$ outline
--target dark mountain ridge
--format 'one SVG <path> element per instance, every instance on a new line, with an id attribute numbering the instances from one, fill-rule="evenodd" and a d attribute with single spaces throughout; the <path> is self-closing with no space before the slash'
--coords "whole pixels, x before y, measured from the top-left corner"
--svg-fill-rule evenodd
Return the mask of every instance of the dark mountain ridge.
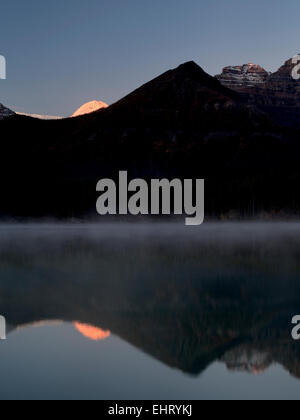
<path id="1" fill-rule="evenodd" d="M 246 101 L 244 96 L 225 87 L 215 78 L 211 77 L 192 61 L 165 73 L 146 84 L 108 108 L 77 118 L 54 121 L 42 121 L 20 116 L 13 116 L 0 122 L 1 148 L 1 186 L 3 197 L 1 208 L 2 216 L 28 217 L 43 216 L 65 217 L 90 215 L 96 216 L 95 208 L 96 196 L 95 187 L 98 180 L 103 177 L 117 178 L 119 170 L 128 170 L 131 177 L 155 178 L 159 177 L 206 178 L 206 213 L 217 215 L 235 210 L 241 215 L 252 214 L 264 210 L 285 210 L 298 211 L 300 199 L 293 196 L 299 179 L 299 131 L 280 127 L 254 106 Z M 281 186 L 282 193 L 277 195 Z"/>

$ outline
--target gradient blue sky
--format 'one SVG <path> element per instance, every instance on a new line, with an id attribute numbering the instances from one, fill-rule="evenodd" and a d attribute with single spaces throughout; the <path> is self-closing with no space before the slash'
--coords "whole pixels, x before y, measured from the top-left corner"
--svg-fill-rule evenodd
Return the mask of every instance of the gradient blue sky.
<path id="1" fill-rule="evenodd" d="M 15 0 L 8 2 L 2 2 L 0 20 L 0 54 L 5 55 L 7 60 L 7 81 L 0 81 L 0 102 L 19 111 L 57 115 L 70 115 L 80 104 L 93 99 L 99 99 L 111 104 L 140 85 L 168 69 L 193 59 L 211 74 L 217 74 L 226 65 L 253 62 L 263 65 L 267 70 L 275 70 L 287 59 L 300 51 L 299 26 L 300 5 L 299 0 L 211 0 L 207 1 L 195 0 L 98 0 L 50 0 Z"/>

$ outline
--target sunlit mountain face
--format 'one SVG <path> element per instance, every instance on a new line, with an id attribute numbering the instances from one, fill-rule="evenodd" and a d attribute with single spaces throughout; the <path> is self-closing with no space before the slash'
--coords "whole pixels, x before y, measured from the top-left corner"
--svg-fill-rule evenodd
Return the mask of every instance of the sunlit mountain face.
<path id="1" fill-rule="evenodd" d="M 76 110 L 72 116 L 73 117 L 81 116 L 84 115 L 92 113 L 101 109 L 107 108 L 108 106 L 107 104 L 101 101 L 96 101 L 96 100 L 84 104 L 78 109 Z"/>
<path id="2" fill-rule="evenodd" d="M 74 325 L 77 331 L 78 331 L 85 337 L 93 341 L 102 341 L 106 339 L 111 335 L 110 331 L 105 331 L 99 328 L 90 325 L 84 324 L 78 323 L 80 322 L 75 322 Z"/>
<path id="3" fill-rule="evenodd" d="M 60 120 L 64 118 L 65 117 L 59 116 L 53 116 L 37 114 L 24 113 L 22 112 L 17 112 L 16 114 L 18 115 L 25 116 L 41 120 Z"/>

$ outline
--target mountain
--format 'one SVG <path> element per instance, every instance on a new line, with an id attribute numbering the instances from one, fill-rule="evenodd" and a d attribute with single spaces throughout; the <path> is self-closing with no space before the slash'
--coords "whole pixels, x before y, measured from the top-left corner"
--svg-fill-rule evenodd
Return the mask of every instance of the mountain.
<path id="1" fill-rule="evenodd" d="M 267 113 L 276 121 L 282 125 L 291 126 L 300 128 L 300 84 L 299 80 L 294 80 L 292 76 L 292 71 L 295 66 L 290 59 L 284 63 L 284 65 L 280 67 L 278 71 L 270 75 L 260 91 L 251 92 L 252 96 L 251 101 Z"/>
<path id="2" fill-rule="evenodd" d="M 240 102 L 240 97 L 233 91 L 222 86 L 220 82 L 206 73 L 194 62 L 188 62 L 173 70 L 168 71 L 133 92 L 109 108 L 111 112 L 126 108 L 131 112 L 136 111 L 144 114 L 149 113 L 149 116 L 159 118 L 164 122 L 164 115 L 159 113 L 168 114 L 172 118 L 177 115 L 186 117 L 186 115 L 189 111 L 193 112 L 198 109 L 204 112 L 229 109 L 231 107 Z M 132 117 L 136 117 L 133 113 Z"/>
<path id="3" fill-rule="evenodd" d="M 263 85 L 267 80 L 270 74 L 264 69 L 260 66 L 252 63 L 239 66 L 231 66 L 225 67 L 220 75 L 216 76 L 219 81 L 225 86 L 231 89 L 236 90 L 240 92 L 245 92 L 249 88 L 251 88 Z"/>
<path id="4" fill-rule="evenodd" d="M 226 67 L 221 74 L 215 77 L 225 86 L 230 88 L 241 94 L 247 95 L 246 100 L 264 112 L 276 122 L 282 125 L 300 128 L 300 85 L 299 80 L 294 80 L 292 76 L 292 71 L 295 66 L 292 62 L 292 59 L 288 59 L 275 73 L 268 73 L 258 65 L 248 65 L 233 67 Z"/>
<path id="5" fill-rule="evenodd" d="M 100 178 L 118 178 L 119 170 L 128 170 L 129 176 L 147 179 L 161 177 L 206 178 L 206 213 L 218 216 L 232 212 L 248 215 L 263 211 L 297 211 L 300 206 L 300 200 L 292 194 L 298 187 L 300 146 L 298 131 L 285 129 L 275 124 L 244 95 L 223 86 L 216 78 L 209 75 L 193 62 L 188 62 L 159 76 L 109 107 L 81 117 L 55 121 L 36 120 L 18 115 L 0 122 L 1 146 L 1 155 L 6 158 L 0 168 L 2 199 L 1 216 L 49 216 L 62 217 L 90 215 L 96 217 L 95 206 L 96 199 L 95 186 Z M 27 189 L 19 189 L 20 176 Z"/>
<path id="6" fill-rule="evenodd" d="M 55 116 L 41 115 L 37 114 L 33 114 L 23 113 L 18 112 L 15 114 L 25 116 L 38 119 L 45 120 L 57 120 L 62 119 L 65 117 Z"/>
<path id="7" fill-rule="evenodd" d="M 86 103 L 76 110 L 72 116 L 73 117 L 75 117 L 85 115 L 99 110 L 100 109 L 107 108 L 108 106 L 107 104 L 101 101 L 95 101 L 97 100 Z"/>
<path id="8" fill-rule="evenodd" d="M 0 104 L 0 120 L 4 119 L 15 114 L 14 112 Z"/>

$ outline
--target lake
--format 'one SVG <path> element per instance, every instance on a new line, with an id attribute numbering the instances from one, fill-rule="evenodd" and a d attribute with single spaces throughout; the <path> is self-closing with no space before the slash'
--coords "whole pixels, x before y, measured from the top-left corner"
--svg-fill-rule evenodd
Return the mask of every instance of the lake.
<path id="1" fill-rule="evenodd" d="M 198 227 L 187 227 L 179 223 L 152 223 L 81 224 L 0 225 L 0 314 L 7 319 L 7 341 L 0 341 L 0 399 L 108 399 L 112 400 L 163 399 L 167 400 L 230 399 L 300 399 L 300 343 L 291 337 L 293 315 L 300 314 L 300 223 L 263 222 L 241 223 L 207 223 Z"/>

